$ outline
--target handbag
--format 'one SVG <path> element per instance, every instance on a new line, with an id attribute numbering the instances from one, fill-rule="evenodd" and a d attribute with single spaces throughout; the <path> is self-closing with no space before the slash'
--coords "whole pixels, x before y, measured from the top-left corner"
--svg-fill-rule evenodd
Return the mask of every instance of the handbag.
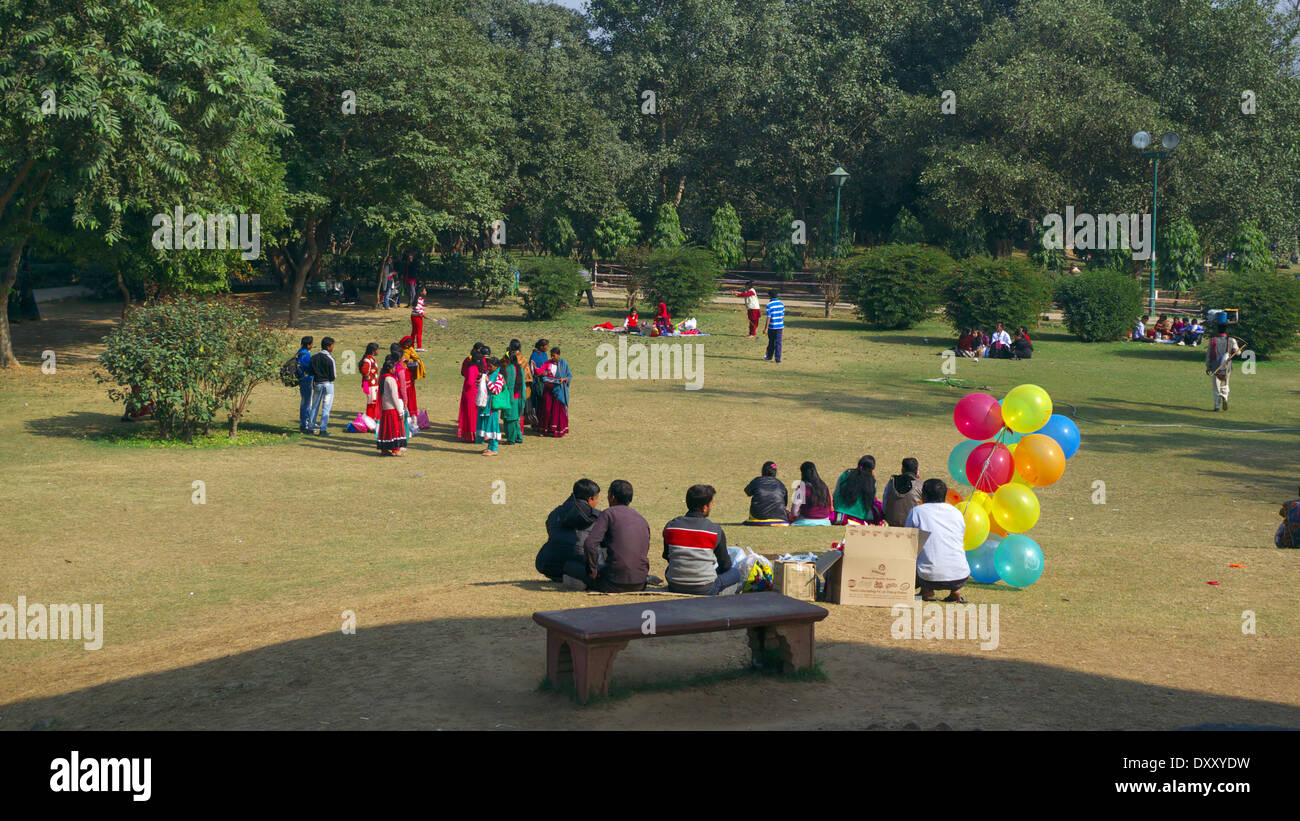
<path id="1" fill-rule="evenodd" d="M 417 427 L 421 430 L 425 430 L 431 427 L 427 412 L 427 410 L 419 410 L 417 417 Z"/>
<path id="2" fill-rule="evenodd" d="M 511 406 L 512 397 L 503 387 L 502 391 L 491 396 L 490 406 L 493 411 L 508 410 Z"/>

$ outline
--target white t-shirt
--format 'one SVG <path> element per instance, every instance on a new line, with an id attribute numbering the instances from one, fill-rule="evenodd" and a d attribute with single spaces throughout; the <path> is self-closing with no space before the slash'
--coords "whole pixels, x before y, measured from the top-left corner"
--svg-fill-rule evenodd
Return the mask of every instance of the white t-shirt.
<path id="1" fill-rule="evenodd" d="M 1009 334 L 1005 329 L 994 333 L 992 337 L 992 342 L 994 345 L 1001 344 L 1009 346 L 1011 343 L 1011 338 Z"/>
<path id="2" fill-rule="evenodd" d="M 946 502 L 917 504 L 909 513 L 904 525 L 929 532 L 929 537 L 919 553 L 917 560 L 917 575 L 922 579 L 939 582 L 957 581 L 967 578 L 970 574 L 963 544 L 964 534 L 964 518 L 958 508 Z"/>

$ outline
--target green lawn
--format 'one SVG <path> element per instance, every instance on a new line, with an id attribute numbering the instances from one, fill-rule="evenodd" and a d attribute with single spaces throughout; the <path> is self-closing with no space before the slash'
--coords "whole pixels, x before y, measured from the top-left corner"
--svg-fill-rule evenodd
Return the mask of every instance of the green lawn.
<path id="1" fill-rule="evenodd" d="M 745 339 L 741 306 L 718 306 L 697 316 L 708 337 L 669 341 L 704 345 L 703 388 L 688 392 L 680 381 L 596 380 L 597 347 L 618 339 L 586 328 L 623 317 L 614 295 L 548 323 L 526 323 L 515 304 L 481 309 L 434 296 L 429 314 L 451 320 L 446 330 L 426 321 L 427 378 L 418 393 L 434 424 L 403 460 L 378 458 L 371 438 L 340 431 L 362 406 L 358 375 L 340 379 L 329 440 L 296 436 L 297 391 L 270 384 L 253 394 L 249 446 L 161 448 L 123 440 L 119 412 L 93 378 L 93 354 L 119 308 L 90 302 L 50 305 L 45 322 L 14 329 L 20 360 L 39 364 L 42 350 L 56 350 L 58 373 L 0 373 L 0 496 L 7 561 L 0 601 L 102 602 L 107 624 L 103 650 L 88 652 L 70 642 L 0 642 L 0 728 L 25 728 L 46 717 L 63 726 L 465 726 L 566 726 L 575 709 L 557 694 L 537 692 L 545 646 L 531 612 L 609 601 L 560 591 L 532 570 L 545 516 L 578 477 L 630 480 L 653 532 L 680 511 L 686 487 L 704 481 L 720 491 L 713 518 L 728 526 L 729 539 L 764 552 L 822 550 L 838 538 L 839 528 L 746 529 L 744 486 L 770 458 L 788 484 L 809 459 L 830 479 L 871 452 L 882 481 L 914 455 L 924 477 L 945 475 L 948 451 L 961 440 L 950 421 L 953 404 L 968 391 L 938 383 L 949 332 L 937 321 L 903 332 L 871 332 L 849 315 L 823 319 L 820 308 L 790 306 L 783 364 L 761 362 L 763 341 Z M 1300 691 L 1288 669 L 1300 649 L 1300 555 L 1271 548 L 1278 508 L 1300 485 L 1300 358 L 1290 353 L 1233 375 L 1231 413 L 1214 415 L 1200 347 L 1074 343 L 1059 326 L 1043 326 L 1031 361 L 957 361 L 955 378 L 1000 396 L 1019 383 L 1038 383 L 1079 423 L 1083 445 L 1058 484 L 1041 492 L 1041 523 L 1030 532 L 1047 556 L 1044 576 L 1030 589 L 971 586 L 971 600 L 1001 605 L 1001 647 L 987 654 L 959 642 L 905 643 L 890 639 L 888 611 L 836 606 L 818 630 L 822 682 L 718 678 L 714 685 L 634 695 L 581 713 L 593 726 L 734 726 L 734 710 L 798 698 L 802 717 L 773 711 L 762 726 L 888 726 L 902 716 L 957 727 L 1172 727 L 1213 720 L 1300 725 Z M 511 337 L 560 345 L 575 375 L 569 438 L 527 440 L 491 460 L 453 437 L 462 360 L 475 340 L 502 351 Z M 733 633 L 693 639 L 633 643 L 615 666 L 615 681 L 651 684 L 733 669 L 744 649 Z M 337 337 L 336 355 L 375 340 L 383 347 L 408 332 L 405 311 L 306 308 L 303 332 Z M 358 635 L 339 636 L 340 613 L 357 612 Z M 1257 634 L 1242 634 L 1243 611 L 1255 612 Z M 206 505 L 192 504 L 193 482 L 205 482 Z M 502 481 L 506 504 L 492 503 Z M 665 565 L 652 549 L 652 573 Z"/>

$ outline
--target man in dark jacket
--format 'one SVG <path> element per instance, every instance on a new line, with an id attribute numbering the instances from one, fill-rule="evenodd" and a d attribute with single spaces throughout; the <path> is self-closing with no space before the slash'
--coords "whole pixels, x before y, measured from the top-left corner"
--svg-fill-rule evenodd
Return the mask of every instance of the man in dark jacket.
<path id="1" fill-rule="evenodd" d="M 630 506 L 633 496 L 632 484 L 624 480 L 615 480 L 610 486 L 608 494 L 609 507 L 600 513 L 584 542 L 585 566 L 580 568 L 571 563 L 565 567 L 566 585 L 570 584 L 569 577 L 582 582 L 587 589 L 602 592 L 631 592 L 643 590 L 646 586 L 649 568 L 648 560 L 650 536 L 648 522 Z M 582 573 L 582 577 L 575 576 L 575 572 Z"/>
<path id="2" fill-rule="evenodd" d="M 297 353 L 297 371 L 299 379 L 300 399 L 300 432 L 309 433 L 308 415 L 311 408 L 312 392 L 312 378 L 310 368 L 312 355 L 310 350 L 314 340 L 312 336 L 303 336 L 301 340 L 300 347 Z"/>
<path id="3" fill-rule="evenodd" d="M 595 509 L 599 501 L 600 488 L 594 481 L 584 478 L 574 483 L 572 495 L 564 502 L 551 511 L 546 520 L 547 540 L 537 555 L 535 565 L 538 572 L 555 582 L 562 582 L 566 564 L 571 561 L 581 562 L 585 566 L 584 542 L 598 515 Z"/>
<path id="4" fill-rule="evenodd" d="M 741 581 L 739 568 L 732 567 L 724 529 L 709 519 L 716 490 L 710 485 L 695 485 L 688 489 L 686 496 L 687 513 L 668 522 L 663 531 L 664 548 L 663 557 L 669 562 L 666 574 L 669 590 L 673 592 L 700 595 L 715 595 L 722 590 Z"/>
<path id="5" fill-rule="evenodd" d="M 788 494 L 784 483 L 776 477 L 777 471 L 776 463 L 770 461 L 763 464 L 760 476 L 752 480 L 744 489 L 745 494 L 751 497 L 749 520 L 746 524 L 767 524 L 788 522 L 787 510 Z"/>
<path id="6" fill-rule="evenodd" d="M 919 462 L 914 458 L 904 458 L 902 465 L 902 473 L 892 477 L 886 485 L 882 499 L 885 520 L 893 527 L 903 527 L 908 515 L 912 509 L 921 503 L 921 490 L 922 484 L 919 478 Z"/>
<path id="7" fill-rule="evenodd" d="M 325 337 L 322 341 L 321 350 L 311 357 L 309 369 L 312 377 L 312 399 L 307 426 L 309 430 L 323 436 L 328 436 L 328 422 L 334 396 L 334 383 L 337 377 L 336 365 L 331 353 L 335 342 L 332 337 Z M 319 428 L 316 422 L 319 413 Z"/>

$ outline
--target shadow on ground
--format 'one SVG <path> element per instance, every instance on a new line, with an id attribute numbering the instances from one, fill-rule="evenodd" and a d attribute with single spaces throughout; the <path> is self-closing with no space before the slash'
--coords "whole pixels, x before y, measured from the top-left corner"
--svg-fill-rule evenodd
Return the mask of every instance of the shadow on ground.
<path id="1" fill-rule="evenodd" d="M 655 692 L 655 683 L 733 672 L 749 663 L 743 631 L 633 642 L 614 662 L 614 687 L 652 690 L 582 708 L 560 693 L 538 692 L 544 673 L 545 632 L 527 617 L 442 619 L 358 629 L 354 636 L 336 631 L 59 695 L 13 703 L 0 708 L 0 729 L 515 729 L 536 728 L 673 729 L 862 729 L 914 722 L 928 729 L 942 722 L 956 729 L 1163 729 L 1215 722 L 1300 727 L 1300 708 L 1258 699 L 1229 697 L 1158 686 L 1001 658 L 994 652 L 963 655 L 927 653 L 921 641 L 883 645 L 820 641 L 815 655 L 828 681 L 805 681 L 749 677 Z M 587 601 L 556 596 L 556 607 L 584 605 Z"/>

